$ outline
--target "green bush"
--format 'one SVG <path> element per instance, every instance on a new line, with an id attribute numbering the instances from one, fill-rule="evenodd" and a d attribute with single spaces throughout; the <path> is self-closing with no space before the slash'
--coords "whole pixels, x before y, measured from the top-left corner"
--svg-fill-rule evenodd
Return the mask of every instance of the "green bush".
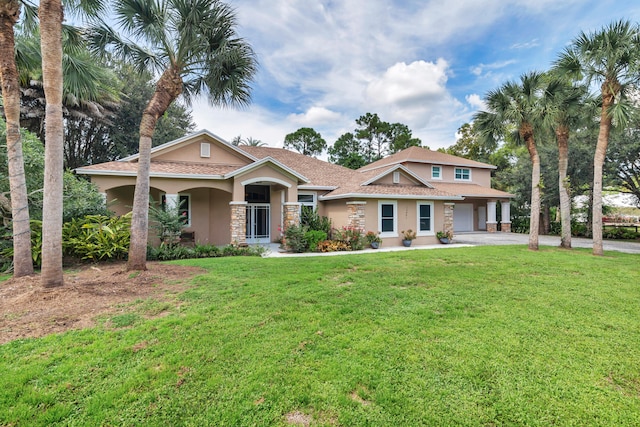
<path id="1" fill-rule="evenodd" d="M 334 230 L 334 240 L 345 243 L 350 249 L 354 251 L 363 249 L 366 242 L 365 236 L 361 230 L 357 228 L 353 227 L 343 227 L 339 230 Z"/>
<path id="2" fill-rule="evenodd" d="M 331 235 L 332 226 L 331 221 L 328 217 L 320 216 L 317 209 L 311 209 L 307 207 L 303 207 L 301 211 L 300 225 L 304 227 L 310 231 L 321 231 L 325 232 L 327 236 Z"/>
<path id="3" fill-rule="evenodd" d="M 315 230 L 310 230 L 304 233 L 304 239 L 306 240 L 308 249 L 312 251 L 317 251 L 318 243 L 327 239 L 327 233 L 323 231 Z"/>
<path id="4" fill-rule="evenodd" d="M 131 214 L 121 216 L 88 215 L 82 218 L 73 219 L 63 225 L 63 251 L 67 255 L 84 260 L 89 260 L 95 262 L 109 260 L 121 260 L 126 258 L 129 250 L 130 238 Z"/>
<path id="5" fill-rule="evenodd" d="M 296 225 L 291 225 L 286 228 L 285 233 L 285 246 L 289 251 L 297 253 L 301 253 L 307 251 L 309 247 L 309 243 L 305 237 L 306 230 L 306 226 Z"/>

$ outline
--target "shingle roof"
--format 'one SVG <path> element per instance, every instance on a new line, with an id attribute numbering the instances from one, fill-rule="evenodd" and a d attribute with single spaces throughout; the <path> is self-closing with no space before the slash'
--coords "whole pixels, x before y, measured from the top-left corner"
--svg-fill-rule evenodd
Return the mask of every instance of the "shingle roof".
<path id="1" fill-rule="evenodd" d="M 492 165 L 471 160 L 455 156 L 437 151 L 433 151 L 423 147 L 411 147 L 377 161 L 363 167 L 359 170 L 368 170 L 388 166 L 394 164 L 398 164 L 410 162 L 446 165 L 465 166 L 487 169 L 497 169 Z"/>
<path id="2" fill-rule="evenodd" d="M 489 197 L 508 198 L 515 196 L 500 190 L 469 183 L 444 183 L 431 181 L 430 183 L 435 187 L 440 190 L 448 193 L 460 195 L 466 197 Z"/>
<path id="3" fill-rule="evenodd" d="M 154 161 L 151 162 L 151 167 L 150 171 L 151 175 L 182 175 L 215 176 L 221 176 L 242 167 L 235 165 L 231 166 L 227 165 L 212 164 L 185 162 L 169 161 Z M 138 167 L 138 162 L 112 161 L 113 162 L 102 163 L 94 165 L 82 167 L 77 169 L 78 173 L 93 174 L 97 173 L 100 174 L 111 172 L 123 174 L 131 174 L 136 175 Z"/>

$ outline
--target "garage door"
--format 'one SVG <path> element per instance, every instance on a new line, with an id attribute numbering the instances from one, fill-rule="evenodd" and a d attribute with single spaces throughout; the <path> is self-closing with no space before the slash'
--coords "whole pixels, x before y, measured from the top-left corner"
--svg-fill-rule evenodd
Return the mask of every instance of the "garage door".
<path id="1" fill-rule="evenodd" d="M 454 232 L 466 232 L 473 231 L 473 204 L 460 204 L 456 203 L 454 210 Z"/>

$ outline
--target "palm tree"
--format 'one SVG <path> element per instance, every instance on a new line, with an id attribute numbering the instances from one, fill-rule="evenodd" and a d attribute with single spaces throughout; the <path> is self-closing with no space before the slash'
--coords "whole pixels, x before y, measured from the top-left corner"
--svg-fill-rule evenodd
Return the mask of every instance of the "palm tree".
<path id="1" fill-rule="evenodd" d="M 627 122 L 629 106 L 627 99 L 628 91 L 640 78 L 638 70 L 640 63 L 640 41 L 639 28 L 627 21 L 618 21 L 594 33 L 581 33 L 561 55 L 555 64 L 555 71 L 578 80 L 584 80 L 588 87 L 593 82 L 600 83 L 601 108 L 599 130 L 594 158 L 593 199 L 593 227 L 593 255 L 603 255 L 602 231 L 602 188 L 603 168 L 611 127 L 615 124 L 623 125 Z"/>
<path id="2" fill-rule="evenodd" d="M 62 23 L 64 16 L 61 0 L 41 0 L 39 10 L 42 62 L 43 85 L 46 101 L 45 122 L 45 173 L 43 203 L 43 221 L 41 282 L 46 287 L 61 286 L 63 282 L 62 259 L 63 186 L 63 150 L 64 146 L 63 99 L 63 74 Z M 102 0 L 77 0 L 66 3 L 71 8 L 77 6 L 89 15 L 95 15 L 103 10 Z"/>
<path id="3" fill-rule="evenodd" d="M 160 0 L 153 2 L 142 0 L 122 0 L 115 5 L 115 19 L 123 33 L 131 38 L 146 43 L 143 47 L 121 37 L 105 25 L 93 29 L 93 47 L 98 51 L 110 50 L 116 56 L 133 61 L 139 70 L 151 68 L 161 74 L 152 97 L 144 111 L 140 126 L 140 134 L 138 168 L 134 196 L 131 232 L 131 243 L 127 268 L 131 270 L 146 270 L 146 256 L 148 228 L 150 151 L 154 129 L 159 118 L 182 93 L 187 101 L 196 95 L 205 93 L 213 105 L 247 105 L 250 100 L 250 84 L 257 67 L 254 53 L 250 45 L 236 34 L 236 17 L 233 8 L 217 0 Z"/>
<path id="4" fill-rule="evenodd" d="M 549 128 L 555 133 L 558 149 L 558 168 L 559 174 L 558 178 L 559 188 L 561 230 L 561 248 L 571 249 L 571 211 L 570 180 L 567 174 L 570 129 L 577 124 L 581 117 L 585 100 L 586 90 L 585 86 L 573 86 L 566 80 L 549 74 L 545 85 L 542 102 L 544 106 L 544 119 Z"/>
<path id="5" fill-rule="evenodd" d="M 8 0 L 0 2 L 0 77 L 2 81 L 2 94 L 7 128 L 6 133 L 12 217 L 14 258 L 14 277 L 20 277 L 33 274 L 30 221 L 22 145 L 20 130 L 20 91 L 18 73 L 15 58 L 15 50 L 14 27 L 20 17 L 21 3 L 17 0 Z"/>
<path id="6" fill-rule="evenodd" d="M 475 115 L 474 120 L 480 135 L 491 143 L 497 139 L 505 136 L 515 129 L 514 137 L 524 142 L 528 150 L 532 164 L 532 170 L 529 242 L 529 249 L 538 250 L 538 242 L 540 215 L 540 160 L 535 139 L 535 130 L 541 118 L 540 100 L 542 84 L 542 74 L 535 72 L 531 72 L 522 76 L 520 83 L 508 82 L 502 85 L 498 90 L 490 91 L 485 98 L 489 111 L 481 111 Z"/>

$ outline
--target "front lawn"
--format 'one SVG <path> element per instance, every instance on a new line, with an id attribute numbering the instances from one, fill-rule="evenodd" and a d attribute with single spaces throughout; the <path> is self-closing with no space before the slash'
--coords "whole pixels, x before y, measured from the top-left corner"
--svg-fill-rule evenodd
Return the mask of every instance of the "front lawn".
<path id="1" fill-rule="evenodd" d="M 637 426 L 640 419 L 640 263 L 637 255 L 607 252 L 606 257 L 594 257 L 586 250 L 565 251 L 545 247 L 535 254 L 522 247 L 502 246 L 302 258 L 231 258 L 182 260 L 181 264 L 205 267 L 209 272 L 194 279 L 196 286 L 182 295 L 181 302 L 165 317 L 148 320 L 134 312 L 125 321 L 104 321 L 102 327 L 28 340 L 13 341 L 0 347 L 0 425 L 117 425 L 264 426 L 268 425 L 389 426 L 496 426 L 507 425 Z"/>

